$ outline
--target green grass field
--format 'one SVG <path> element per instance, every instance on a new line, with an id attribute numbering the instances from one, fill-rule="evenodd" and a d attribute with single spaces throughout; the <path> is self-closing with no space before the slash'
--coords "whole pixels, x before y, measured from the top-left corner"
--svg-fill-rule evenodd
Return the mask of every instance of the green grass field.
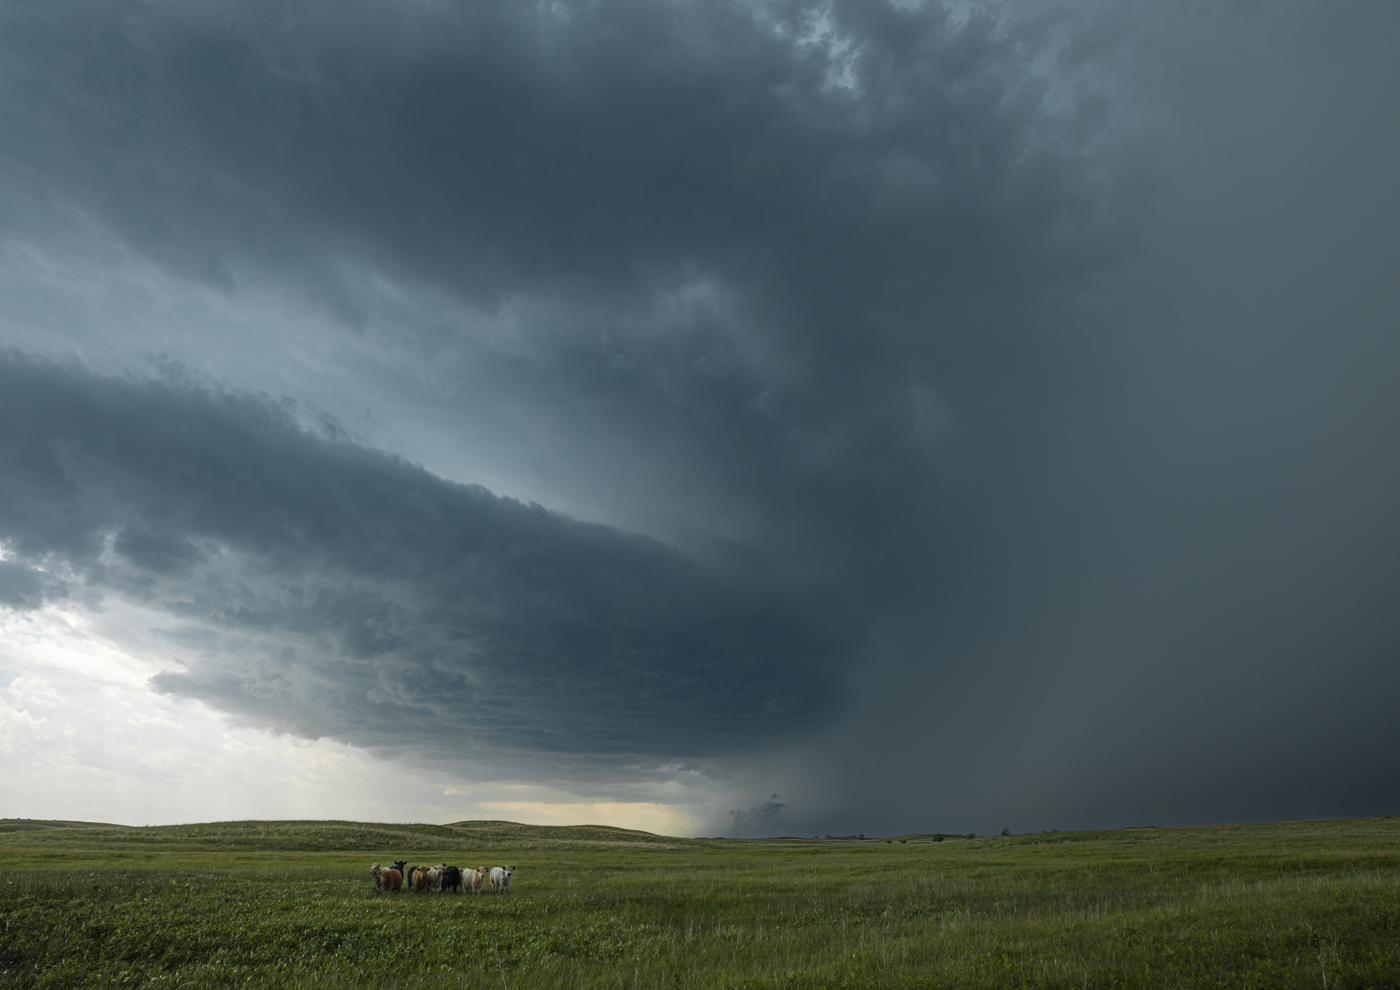
<path id="1" fill-rule="evenodd" d="M 0 821 L 0 987 L 439 987 L 527 988 L 1186 987 L 1400 988 L 1400 818 L 1370 820 L 1032 835 L 940 841 L 684 840 L 600 827 L 550 828 L 491 821 L 429 826 L 320 822 L 247 822 L 145 828 Z M 518 866 L 506 896 L 375 895 L 367 867 L 394 860 Z"/>

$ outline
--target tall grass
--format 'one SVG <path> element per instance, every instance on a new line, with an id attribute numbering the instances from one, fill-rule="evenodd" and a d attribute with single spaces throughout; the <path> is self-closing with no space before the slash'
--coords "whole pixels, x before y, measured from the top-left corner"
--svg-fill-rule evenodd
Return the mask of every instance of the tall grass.
<path id="1" fill-rule="evenodd" d="M 708 842 L 521 828 L 495 823 L 462 842 L 436 827 L 334 825 L 376 841 L 395 831 L 421 844 L 324 852 L 287 850 L 332 828 L 326 823 L 237 823 L 166 830 L 158 843 L 92 830 L 0 834 L 0 987 L 181 986 L 582 988 L 1133 987 L 1400 987 L 1400 821 L 1392 820 L 1044 835 L 951 842 Z M 367 872 L 370 861 L 404 859 L 476 866 L 512 861 L 519 869 L 505 896 L 374 895 Z M 277 863 L 250 861 L 260 842 Z M 131 849 L 145 849 L 136 869 Z"/>

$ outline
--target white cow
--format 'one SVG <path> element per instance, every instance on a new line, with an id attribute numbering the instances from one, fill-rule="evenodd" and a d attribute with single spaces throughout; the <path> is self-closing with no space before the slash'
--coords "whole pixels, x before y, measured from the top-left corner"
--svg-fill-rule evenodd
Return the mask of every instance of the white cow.
<path id="1" fill-rule="evenodd" d="M 500 893 L 506 892 L 508 888 L 515 867 L 512 864 L 504 867 L 495 867 L 490 870 L 489 877 L 493 889 Z"/>

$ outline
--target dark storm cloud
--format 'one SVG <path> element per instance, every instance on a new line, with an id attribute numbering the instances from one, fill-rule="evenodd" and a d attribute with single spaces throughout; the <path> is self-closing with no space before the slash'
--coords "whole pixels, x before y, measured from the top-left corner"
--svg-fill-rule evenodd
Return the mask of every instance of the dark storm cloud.
<path id="1" fill-rule="evenodd" d="M 763 535 L 754 566 L 859 574 L 850 591 L 877 598 L 902 594 L 927 553 L 948 554 L 938 462 L 960 435 L 956 418 L 1000 433 L 1011 404 L 1059 404 L 1079 359 L 1043 332 L 1062 320 L 1058 305 L 1124 253 L 1137 204 L 1138 167 L 1108 167 L 1110 146 L 1098 100 L 1056 100 L 1029 66 L 1058 52 L 1054 17 L 1019 25 L 982 11 L 961 22 L 939 5 L 616 2 L 596 4 L 111 4 L 5 5 L 3 138 L 9 171 L 53 200 L 93 218 L 169 269 L 236 296 L 241 272 L 274 270 L 351 326 L 400 337 L 425 370 L 457 381 L 477 418 L 520 409 L 550 437 L 559 469 L 552 487 L 648 489 L 686 525 Z M 381 317 L 364 297 L 364 265 L 413 285 L 432 284 L 506 329 L 504 342 L 476 338 L 452 316 L 417 325 Z M 473 341 L 468 357 L 450 356 L 456 337 Z"/>
<path id="2" fill-rule="evenodd" d="M 725 580 L 661 544 L 451 483 L 395 458 L 299 430 L 285 407 L 246 395 L 212 392 L 185 381 L 143 382 L 89 374 L 8 354 L 0 365 L 0 417 L 8 426 L 0 440 L 0 536 L 12 556 L 3 573 L 7 604 L 34 607 L 43 581 L 51 597 L 122 596 L 169 614 L 171 651 L 185 666 L 155 678 L 158 690 L 199 698 L 255 723 L 309 736 L 328 735 L 366 747 L 404 747 L 430 759 L 522 750 L 588 755 L 666 757 L 722 754 L 819 725 L 839 706 L 840 667 L 854 631 L 811 601 L 790 601 L 732 575 Z"/>
<path id="3" fill-rule="evenodd" d="M 1087 374 L 1058 378 L 1083 404 L 1016 405 L 1006 421 L 1021 423 L 1035 443 L 1018 446 L 1007 433 L 981 453 L 1002 472 L 968 514 L 977 550 L 922 616 L 908 613 L 887 623 L 864 676 L 881 687 L 839 733 L 782 766 L 782 784 L 792 831 L 1000 830 L 1394 813 L 1400 732 L 1388 709 L 1400 688 L 1400 393 L 1393 387 L 1400 369 L 1400 195 L 1391 177 L 1400 167 L 1400 122 L 1388 109 L 1400 72 L 1389 50 L 1400 35 L 1400 13 L 1391 5 L 1223 8 L 1200 23 L 1123 8 L 1142 23 L 1125 38 L 1122 94 L 1157 132 L 1170 173 L 1138 256 L 1097 294 L 1108 317 Z M 829 786 L 836 778 L 883 795 L 865 807 Z"/>
<path id="4" fill-rule="evenodd" d="M 978 14 L 960 23 L 939 6 L 727 4 L 218 4 L 5 3 L 0 136 L 16 225 L 36 199 L 88 218 L 169 270 L 236 299 L 247 272 L 274 273 L 359 331 L 374 325 L 355 270 L 439 289 L 507 329 L 455 365 L 492 403 L 538 409 L 581 479 L 621 459 L 677 506 L 679 536 L 716 574 L 655 545 L 450 486 L 363 449 L 312 441 L 251 400 L 72 374 L 12 359 L 12 415 L 35 402 L 32 443 L 16 433 L 7 536 L 22 559 L 63 561 L 88 586 L 115 589 L 228 634 L 156 684 L 260 722 L 382 746 L 464 738 L 502 747 L 697 757 L 784 739 L 829 719 L 859 658 L 852 633 L 881 601 L 918 593 L 930 557 L 944 582 L 957 562 L 960 523 L 943 519 L 950 400 L 995 405 L 1002 388 L 1036 397 L 1034 381 L 984 375 L 1018 321 L 1044 293 L 1099 270 L 1124 234 L 1117 175 L 1098 176 L 1093 107 L 1051 109 L 1028 61 L 1050 50 L 1050 36 Z M 391 331 L 426 368 L 439 364 L 452 321 Z"/>
<path id="5" fill-rule="evenodd" d="M 1036 376 L 986 372 L 1011 345 L 1026 367 L 1065 363 L 1065 355 L 1013 335 L 1045 294 L 1099 270 L 1123 241 L 1127 213 L 1123 177 L 1099 168 L 1104 146 L 1091 102 L 1052 109 L 1029 61 L 1053 51 L 1045 25 L 1018 28 L 984 12 L 960 22 L 939 6 L 607 2 L 595 5 L 248 4 L 211 6 L 164 4 L 5 4 L 3 139 L 11 183 L 91 217 L 170 270 L 236 296 L 240 270 L 274 270 L 357 328 L 371 317 L 336 260 L 348 253 L 411 284 L 433 283 L 511 329 L 505 344 L 480 343 L 459 368 L 497 408 L 524 404 L 558 436 L 559 458 L 598 485 L 615 458 L 679 508 L 680 528 L 726 528 L 715 517 L 737 519 L 728 552 L 778 582 L 802 575 L 841 585 L 853 610 L 909 593 L 929 557 L 950 561 L 961 538 L 937 511 L 948 499 L 939 472 L 951 443 L 950 402 L 993 410 L 1006 397 L 1052 402 Z M 146 528 L 123 533 L 116 551 L 157 571 L 189 566 L 194 549 Z M 452 328 L 396 329 L 424 366 L 435 365 Z"/>
<path id="6" fill-rule="evenodd" d="M 941 6 L 614 2 L 598 4 L 272 4 L 192 5 L 116 3 L 6 4 L 6 143 L 13 170 L 54 175 L 50 181 L 171 265 L 221 283 L 221 254 L 234 248 L 296 265 L 309 237 L 366 243 L 396 264 L 484 299 L 549 287 L 605 298 L 699 270 L 735 279 L 789 323 L 873 318 L 874 289 L 945 293 L 962 282 L 1001 279 L 1010 254 L 1021 277 L 1057 277 L 1105 249 L 1092 236 L 1105 187 L 1078 174 L 1092 159 L 1074 133 L 1082 113 L 1048 131 L 1042 86 L 1023 67 L 1043 39 L 1010 35 L 989 15 L 956 27 Z"/>
<path id="7" fill-rule="evenodd" d="M 1378 810 L 1400 740 L 1382 710 L 1400 670 L 1396 290 L 1395 12 L 1385 5 L 975 6 L 965 19 L 936 3 L 260 3 L 0 3 L 0 214 L 23 243 L 88 227 L 236 307 L 268 283 L 325 314 L 382 361 L 405 406 L 431 392 L 443 436 L 499 434 L 496 444 L 463 442 L 458 477 L 470 480 L 481 450 L 530 467 L 536 488 L 620 524 L 605 530 L 444 481 L 369 449 L 293 428 L 294 414 L 234 390 L 76 372 L 29 358 L 10 360 L 13 469 L 0 597 L 29 608 L 45 593 L 118 595 L 162 611 L 187 668 L 158 682 L 251 720 L 388 748 L 470 746 L 677 757 L 747 751 L 728 809 L 780 790 L 784 829 L 823 833 L 1035 827 L 1016 815 L 1068 815 L 1043 827 Z M 499 704 L 524 692 L 543 700 L 529 712 Z M 202 367 L 197 328 L 178 359 Z M 675 551 L 620 531 L 660 532 Z"/>

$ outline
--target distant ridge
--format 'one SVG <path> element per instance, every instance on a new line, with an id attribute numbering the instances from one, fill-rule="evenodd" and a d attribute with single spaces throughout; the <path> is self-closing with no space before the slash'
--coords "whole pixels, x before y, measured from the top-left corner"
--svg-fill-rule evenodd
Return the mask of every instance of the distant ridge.
<path id="1" fill-rule="evenodd" d="M 370 823 L 330 820 L 254 820 L 149 826 L 128 826 L 104 823 L 0 819 L 0 845 L 21 841 L 42 843 L 46 848 L 70 845 L 95 845 L 141 850 L 325 852 L 376 852 L 387 848 L 436 852 L 623 847 L 678 848 L 697 845 L 694 840 L 602 825 L 548 826 L 502 821 L 463 821 L 447 825 L 392 823 Z"/>
<path id="2" fill-rule="evenodd" d="M 10 819 L 0 819 L 0 833 L 27 831 L 59 830 L 78 829 L 120 829 L 130 827 L 118 824 L 52 820 Z"/>
<path id="3" fill-rule="evenodd" d="M 644 831 L 599 825 L 546 826 L 495 820 L 467 820 L 453 823 L 443 827 L 460 830 L 476 838 L 522 839 L 531 838 L 546 840 L 561 839 L 612 842 L 670 843 L 691 841 L 675 837 L 664 836 Z"/>
<path id="4" fill-rule="evenodd" d="M 274 853 L 311 852 L 350 852 L 382 855 L 385 849 L 416 855 L 501 852 L 516 850 L 632 848 L 662 850 L 706 847 L 716 842 L 885 845 L 897 843 L 911 847 L 967 839 L 967 834 L 909 833 L 893 836 L 807 838 L 794 836 L 755 839 L 681 838 L 605 825 L 548 826 L 497 820 L 464 820 L 445 825 L 417 823 L 371 823 L 337 820 L 250 820 L 150 826 L 60 820 L 0 819 L 0 851 L 104 849 L 127 856 L 157 851 Z M 980 841 L 996 843 L 1078 842 L 1111 837 L 1125 838 L 1186 829 L 1243 829 L 1306 830 L 1320 824 L 1362 824 L 1394 820 L 1393 815 L 1377 818 L 1192 826 L 1162 829 L 1144 826 L 1112 830 L 1030 833 L 1003 838 L 979 837 Z"/>

